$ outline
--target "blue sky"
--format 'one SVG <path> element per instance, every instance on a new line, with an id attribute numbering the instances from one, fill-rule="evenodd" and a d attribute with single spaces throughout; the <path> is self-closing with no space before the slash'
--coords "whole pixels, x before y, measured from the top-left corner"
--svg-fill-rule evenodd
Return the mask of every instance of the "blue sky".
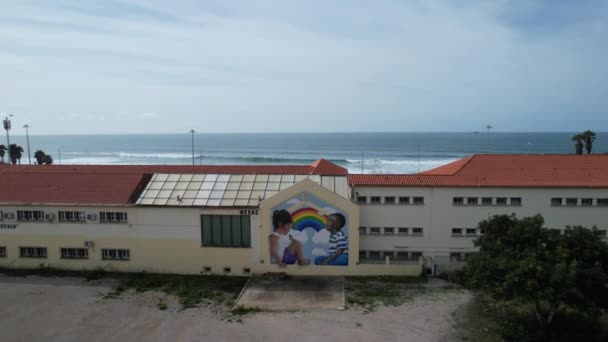
<path id="1" fill-rule="evenodd" d="M 447 131 L 475 131 L 491 123 L 497 131 L 549 131 L 608 130 L 608 0 L 568 0 L 340 1 L 166 1 L 155 0 L 53 1 L 0 1 L 0 112 L 14 113 L 16 126 L 29 123 L 36 134 L 86 133 L 140 133 L 185 132 L 193 128 L 202 132 Z"/>

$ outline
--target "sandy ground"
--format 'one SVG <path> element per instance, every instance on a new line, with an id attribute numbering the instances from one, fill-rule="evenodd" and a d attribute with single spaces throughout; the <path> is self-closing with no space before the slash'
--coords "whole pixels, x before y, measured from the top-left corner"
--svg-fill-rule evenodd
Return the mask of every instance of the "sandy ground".
<path id="1" fill-rule="evenodd" d="M 448 292 L 430 297 L 421 297 L 410 303 L 396 307 L 379 307 L 375 312 L 367 313 L 354 309 L 299 312 L 261 312 L 242 317 L 240 321 L 227 319 L 225 314 L 219 314 L 213 309 L 204 307 L 181 310 L 175 299 L 158 292 L 136 293 L 126 293 L 115 299 L 104 299 L 105 295 L 112 291 L 113 281 L 105 280 L 88 282 L 74 278 L 43 278 L 32 276 L 25 278 L 17 278 L 0 275 L 0 340 L 5 341 L 181 341 L 290 341 L 348 340 L 353 341 L 447 341 L 458 340 L 455 327 L 456 322 L 454 314 L 470 301 L 470 294 L 465 291 Z M 167 302 L 169 309 L 162 311 L 157 307 L 160 298 Z"/>

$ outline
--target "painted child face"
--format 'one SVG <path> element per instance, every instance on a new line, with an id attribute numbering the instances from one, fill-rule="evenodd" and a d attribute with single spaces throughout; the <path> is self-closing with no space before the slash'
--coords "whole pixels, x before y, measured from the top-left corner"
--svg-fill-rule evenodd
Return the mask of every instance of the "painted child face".
<path id="1" fill-rule="evenodd" d="M 331 216 L 330 215 L 327 219 L 327 230 L 332 231 L 336 230 L 337 223 L 335 217 Z"/>

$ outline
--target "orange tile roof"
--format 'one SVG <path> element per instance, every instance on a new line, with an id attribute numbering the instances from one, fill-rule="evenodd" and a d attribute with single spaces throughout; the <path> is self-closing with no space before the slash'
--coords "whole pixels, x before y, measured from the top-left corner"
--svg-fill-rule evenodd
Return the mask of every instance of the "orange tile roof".
<path id="1" fill-rule="evenodd" d="M 601 188 L 608 187 L 608 155 L 523 155 L 519 154 L 505 155 L 480 154 L 465 158 L 429 171 L 418 174 L 405 174 L 377 175 L 355 174 L 349 175 L 349 183 L 355 186 L 391 186 L 414 187 L 529 187 L 575 187 L 582 188 L 597 187 Z"/>

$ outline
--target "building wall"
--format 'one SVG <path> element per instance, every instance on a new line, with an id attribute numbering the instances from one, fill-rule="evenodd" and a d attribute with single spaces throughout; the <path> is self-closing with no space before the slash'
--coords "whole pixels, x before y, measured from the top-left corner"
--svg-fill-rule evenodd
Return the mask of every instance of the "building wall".
<path id="1" fill-rule="evenodd" d="M 608 198 L 608 189 L 580 189 L 480 188 L 435 188 L 375 187 L 359 187 L 354 190 L 360 196 L 368 196 L 368 203 L 371 196 L 395 196 L 424 196 L 424 205 L 376 204 L 360 204 L 360 227 L 394 227 L 396 233 L 399 227 L 423 227 L 423 236 L 379 235 L 362 235 L 360 239 L 360 249 L 364 251 L 420 251 L 427 257 L 431 257 L 441 262 L 449 261 L 450 253 L 475 251 L 473 244 L 474 237 L 452 237 L 452 228 L 475 228 L 480 221 L 498 214 L 515 214 L 519 217 L 541 214 L 544 218 L 546 227 L 562 229 L 569 225 L 582 225 L 588 227 L 596 226 L 604 230 L 608 229 L 608 207 L 580 207 L 580 198 Z M 481 205 L 453 205 L 453 197 L 478 197 L 481 204 L 481 197 L 519 197 L 522 201 L 521 206 Z M 571 198 L 579 198 L 579 207 L 559 206 L 551 206 L 552 197 Z"/>

